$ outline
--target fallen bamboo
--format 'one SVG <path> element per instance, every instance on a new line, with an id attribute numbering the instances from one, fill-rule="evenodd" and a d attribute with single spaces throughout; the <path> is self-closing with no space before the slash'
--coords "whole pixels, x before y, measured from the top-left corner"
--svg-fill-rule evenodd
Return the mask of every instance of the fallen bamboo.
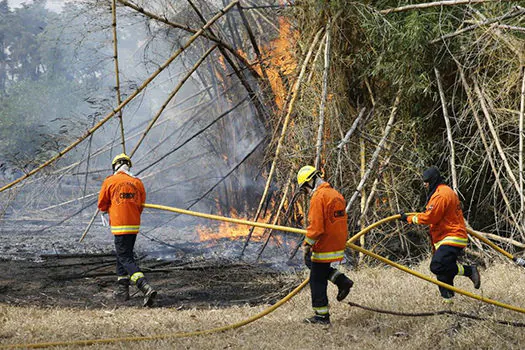
<path id="1" fill-rule="evenodd" d="M 195 34 L 200 30 L 193 29 L 186 25 L 169 21 L 169 20 L 164 17 L 159 16 L 145 10 L 141 7 L 131 3 L 125 0 L 116 0 L 121 4 L 143 14 L 144 15 L 175 28 L 181 29 L 193 34 Z M 214 42 L 220 46 L 225 48 L 249 69 L 253 77 L 258 79 L 260 77 L 256 71 L 251 66 L 251 64 L 230 45 L 211 35 L 203 32 L 202 36 Z M 224 14 L 225 9 L 223 9 L 218 12 Z M 235 0 L 236 4 L 239 0 Z M 228 10 L 231 8 L 228 6 Z"/>
<path id="2" fill-rule="evenodd" d="M 267 74 L 266 69 L 263 63 L 263 57 L 258 45 L 254 34 L 244 13 L 242 6 L 238 3 L 237 7 L 242 21 L 245 28 L 248 34 L 249 39 L 251 43 L 255 53 L 257 62 L 259 65 L 265 84 L 269 86 L 269 79 Z M 273 93 L 271 89 L 268 89 L 269 93 L 271 93 L 270 100 L 274 101 Z"/>
<path id="3" fill-rule="evenodd" d="M 456 31 L 452 33 L 447 34 L 440 37 L 429 42 L 432 44 L 443 40 L 448 39 L 483 26 L 489 25 L 495 23 L 511 18 L 521 15 L 525 13 L 525 9 L 520 10 L 515 8 L 508 13 L 504 15 L 497 17 L 488 19 L 470 26 L 465 27 Z"/>
<path id="4" fill-rule="evenodd" d="M 138 171 L 135 175 L 140 175 L 141 173 L 155 165 L 184 146 L 192 140 L 201 134 L 208 129 L 213 125 L 233 111 L 244 103 L 248 99 L 245 97 L 233 107 L 220 115 L 203 128 L 180 144 L 157 159 L 144 168 Z"/>
<path id="5" fill-rule="evenodd" d="M 373 166 L 374 167 L 380 152 L 382 150 L 390 132 L 394 122 L 401 96 L 401 89 L 399 89 L 396 95 L 395 101 L 390 114 L 390 117 L 383 133 L 383 136 L 376 148 L 368 165 L 365 175 L 361 179 L 361 180 L 349 201 L 346 207 L 346 212 L 350 212 L 349 211 L 353 203 L 359 194 L 372 170 Z"/>
<path id="6" fill-rule="evenodd" d="M 149 132 L 160 117 L 163 112 L 167 106 L 170 102 L 180 90 L 184 84 L 211 53 L 212 53 L 217 46 L 214 45 L 204 53 L 204 54 L 185 75 L 170 94 L 154 117 L 153 117 L 144 131 L 142 135 L 133 149 L 130 153 L 131 158 L 136 152 Z"/>
<path id="7" fill-rule="evenodd" d="M 0 193 L 19 183 L 25 179 L 33 175 L 54 162 L 70 151 L 74 148 L 108 121 L 119 111 L 131 101 L 155 78 L 176 58 L 198 38 L 209 27 L 222 16 L 228 12 L 231 8 L 237 4 L 238 0 L 233 0 L 228 6 L 223 9 L 192 36 L 188 40 L 184 45 L 180 48 L 164 63 L 138 88 L 125 100 L 111 112 L 107 115 L 96 125 L 87 131 L 86 134 L 81 137 L 61 151 L 55 156 L 36 168 L 27 173 L 18 179 L 0 188 Z"/>
<path id="8" fill-rule="evenodd" d="M 510 1 L 514 0 L 444 0 L 446 1 L 441 1 L 426 3 L 417 4 L 404 6 L 382 10 L 378 12 L 384 15 L 397 12 L 402 12 L 412 10 L 426 9 L 428 8 L 442 6 L 451 6 L 467 4 L 468 5 L 482 3 L 493 2 Z"/>
<path id="9" fill-rule="evenodd" d="M 252 102 L 254 105 L 258 113 L 257 113 L 262 123 L 266 125 L 266 121 L 269 117 L 269 114 L 266 110 L 263 103 L 262 104 L 259 98 L 245 78 L 242 73 L 237 66 L 232 60 L 229 55 L 226 51 L 222 46 L 218 46 L 219 50 L 224 58 L 228 64 L 234 71 L 237 77 L 241 83 L 248 93 Z M 194 4 L 191 0 L 185 0 L 189 3 L 203 23 L 206 23 L 206 20 L 198 8 Z M 216 36 L 210 26 L 206 29 L 214 36 Z"/>
<path id="10" fill-rule="evenodd" d="M 293 169 L 290 169 L 290 174 L 289 172 L 288 178 L 284 187 L 284 191 L 282 195 L 280 203 L 277 209 L 276 214 L 272 223 L 273 225 L 277 225 L 279 219 L 279 215 L 286 201 L 286 197 L 291 186 L 291 183 L 293 175 Z M 256 259 L 256 261 L 258 261 L 262 255 L 271 237 L 272 237 L 273 231 L 274 230 L 270 229 L 267 238 L 264 243 L 260 250 Z"/>
<path id="11" fill-rule="evenodd" d="M 218 181 L 212 186 L 203 194 L 193 201 L 185 210 L 189 210 L 203 199 L 210 193 L 227 178 L 247 160 L 258 148 L 264 142 L 263 138 L 258 144 L 253 147 L 251 151 L 247 153 L 243 159 L 230 169 L 226 175 L 225 175 Z M 177 215 L 171 218 L 165 222 L 155 226 L 146 232 L 140 234 L 148 233 L 170 222 L 179 216 Z M 157 238 L 145 235 L 146 238 L 171 247 L 177 248 L 177 246 L 172 245 L 165 242 Z"/>
<path id="12" fill-rule="evenodd" d="M 287 128 L 291 118 L 291 115 L 294 109 L 295 102 L 299 94 L 300 86 L 313 51 L 324 29 L 320 29 L 316 34 L 302 65 L 299 75 L 294 85 L 292 95 L 283 124 L 280 137 L 278 141 L 276 149 L 262 196 L 258 208 L 254 217 L 253 221 L 257 221 L 261 212 L 264 203 L 266 199 L 276 166 L 286 134 Z M 242 257 L 253 232 L 253 226 L 248 234 L 240 255 Z"/>

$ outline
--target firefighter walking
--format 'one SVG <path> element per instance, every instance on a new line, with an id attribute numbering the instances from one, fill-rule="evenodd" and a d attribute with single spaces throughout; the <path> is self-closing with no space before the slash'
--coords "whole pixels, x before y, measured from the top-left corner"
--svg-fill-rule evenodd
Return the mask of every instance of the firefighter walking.
<path id="1" fill-rule="evenodd" d="M 297 181 L 300 188 L 311 195 L 307 231 L 303 247 L 303 251 L 306 265 L 310 268 L 310 284 L 312 303 L 314 315 L 304 320 L 306 323 L 323 324 L 330 324 L 329 304 L 327 293 L 328 280 L 332 282 L 338 287 L 337 301 L 341 301 L 349 294 L 354 282 L 333 266 L 340 262 L 343 258 L 348 234 L 347 224 L 346 203 L 342 195 L 329 184 L 322 179 L 318 170 L 311 166 L 303 166 L 297 174 Z"/>
<path id="2" fill-rule="evenodd" d="M 430 265 L 431 272 L 435 274 L 438 280 L 453 286 L 455 276 L 465 276 L 471 279 L 476 289 L 480 288 L 480 276 L 476 265 L 462 265 L 457 262 L 458 258 L 462 253 L 468 242 L 466 227 L 460 202 L 457 193 L 444 183 L 438 168 L 433 166 L 423 171 L 423 181 L 428 192 L 425 212 L 407 216 L 404 212 L 400 212 L 400 220 L 413 224 L 430 226 L 429 232 L 431 240 L 433 254 Z M 446 288 L 439 286 L 439 290 L 444 303 L 451 304 L 453 300 L 454 292 Z"/>
<path id="3" fill-rule="evenodd" d="M 109 222 L 114 239 L 116 255 L 117 290 L 115 296 L 120 301 L 125 301 L 129 299 L 129 285 L 134 284 L 144 295 L 143 306 L 152 306 L 157 293 L 150 285 L 134 259 L 134 247 L 137 235 L 139 231 L 141 215 L 146 198 L 146 193 L 142 181 L 129 172 L 132 165 L 131 159 L 125 154 L 118 154 L 112 162 L 113 175 L 108 176 L 103 182 L 98 199 L 98 207 L 103 213 L 107 212 L 109 216 Z"/>

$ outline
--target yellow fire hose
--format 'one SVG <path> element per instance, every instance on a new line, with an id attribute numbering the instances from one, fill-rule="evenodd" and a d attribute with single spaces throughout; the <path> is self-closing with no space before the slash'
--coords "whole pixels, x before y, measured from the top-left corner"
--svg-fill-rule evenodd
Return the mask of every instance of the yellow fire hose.
<path id="1" fill-rule="evenodd" d="M 159 340 L 169 338 L 179 338 L 203 335 L 224 331 L 241 327 L 250 323 L 272 312 L 289 300 L 308 284 L 309 279 L 307 278 L 289 294 L 275 304 L 258 314 L 237 323 L 207 330 L 180 333 L 162 334 L 150 336 L 78 340 L 70 341 L 23 344 L 0 345 L 0 348 L 41 348 L 59 346 L 104 344 L 122 342 L 153 340 Z M 522 313 L 525 313 L 525 309 L 506 304 L 471 293 L 449 285 L 412 270 L 404 266 L 391 261 L 379 255 L 353 244 L 353 242 L 363 235 L 382 224 L 399 218 L 399 215 L 394 215 L 383 219 L 367 227 L 352 237 L 347 241 L 346 246 L 363 253 L 383 262 L 427 281 L 449 289 L 469 297 L 504 308 Z M 145 204 L 143 207 L 168 211 L 210 219 L 258 227 L 271 229 L 294 233 L 305 234 L 306 230 L 245 220 L 200 213 L 172 207 L 152 204 Z M 515 260 L 513 256 L 478 234 L 474 233 L 472 234 L 478 238 L 509 258 Z M 468 233 L 473 233 L 470 229 Z"/>
<path id="2" fill-rule="evenodd" d="M 398 214 L 382 219 L 367 227 L 352 237 L 347 241 L 346 246 L 383 262 L 422 279 L 466 296 L 491 304 L 504 308 L 522 313 L 525 313 L 525 309 L 507 304 L 478 295 L 471 293 L 429 277 L 425 275 L 389 260 L 381 256 L 356 245 L 353 242 L 376 227 L 384 223 L 400 218 Z M 306 234 L 306 230 L 262 223 L 249 221 L 240 219 L 228 218 L 216 215 L 199 213 L 177 208 L 151 204 L 145 204 L 144 207 L 149 208 L 170 211 L 178 213 L 211 219 L 224 221 L 258 227 L 303 234 Z M 514 259 L 511 254 L 498 247 L 498 248 L 497 251 L 504 252 L 507 257 Z M 475 236 L 491 243 L 490 247 L 497 247 L 480 235 L 476 234 Z M 412 215 L 416 213 L 409 213 L 406 215 Z M 474 232 L 469 229 L 469 233 Z"/>

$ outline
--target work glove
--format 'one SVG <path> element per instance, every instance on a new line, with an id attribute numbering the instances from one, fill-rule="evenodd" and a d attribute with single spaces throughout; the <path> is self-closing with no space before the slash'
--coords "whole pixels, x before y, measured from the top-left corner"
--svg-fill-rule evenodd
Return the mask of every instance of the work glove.
<path id="1" fill-rule="evenodd" d="M 308 244 L 304 244 L 303 247 L 303 255 L 305 264 L 309 269 L 311 268 L 311 264 L 312 246 Z"/>
<path id="2" fill-rule="evenodd" d="M 405 211 L 401 211 L 398 213 L 400 216 L 400 218 L 398 220 L 405 222 L 407 222 L 407 215 L 403 212 Z"/>
<path id="3" fill-rule="evenodd" d="M 106 217 L 107 213 L 103 213 L 105 212 L 101 213 L 101 216 L 102 226 L 106 227 L 109 226 L 109 222 Z"/>

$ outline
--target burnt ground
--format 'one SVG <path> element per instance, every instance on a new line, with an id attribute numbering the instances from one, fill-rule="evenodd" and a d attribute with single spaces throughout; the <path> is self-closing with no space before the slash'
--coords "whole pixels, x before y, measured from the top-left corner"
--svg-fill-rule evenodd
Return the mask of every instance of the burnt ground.
<path id="1" fill-rule="evenodd" d="M 294 274 L 278 272 L 275 268 L 261 264 L 249 264 L 238 261 L 200 259 L 196 258 L 189 261 L 174 261 L 148 260 L 138 257 L 140 266 L 152 285 L 159 291 L 155 305 L 162 307 L 195 308 L 222 307 L 236 305 L 272 303 L 282 298 L 301 282 Z M 106 308 L 120 305 L 133 306 L 141 306 L 142 300 L 141 293 L 134 287 L 130 288 L 131 299 L 125 303 L 114 301 L 113 292 L 116 288 L 115 261 L 113 254 L 61 254 L 59 255 L 43 255 L 39 262 L 24 260 L 0 260 L 0 270 L 2 274 L 0 281 L 0 303 L 30 306 L 88 308 Z"/>
<path id="2" fill-rule="evenodd" d="M 254 265 L 226 260 L 178 261 L 141 260 L 140 265 L 150 282 L 159 292 L 156 305 L 162 307 L 193 308 L 224 307 L 234 305 L 273 303 L 289 293 L 301 281 L 293 275 L 284 274 L 272 268 L 260 264 Z M 43 257 L 41 262 L 22 260 L 0 260 L 0 270 L 2 274 L 0 281 L 0 303 L 16 305 L 47 307 L 100 308 L 115 307 L 119 305 L 134 306 L 141 306 L 142 300 L 141 293 L 134 287 L 130 288 L 131 299 L 125 303 L 114 301 L 113 292 L 116 288 L 114 268 L 115 260 L 113 254 L 63 254 Z"/>
<path id="3" fill-rule="evenodd" d="M 141 268 L 150 282 L 159 292 L 156 305 L 161 307 L 194 308 L 225 307 L 235 305 L 270 303 L 279 300 L 303 280 L 293 271 L 305 269 L 298 257 L 292 262 L 288 262 L 288 249 L 269 244 L 259 262 L 255 262 L 263 242 L 255 242 L 248 244 L 244 257 L 239 257 L 245 242 L 244 238 L 237 240 L 223 239 L 201 242 L 195 239 L 195 226 L 166 228 L 150 232 L 150 227 L 144 225 L 144 233 L 139 234 L 135 248 L 135 254 Z M 113 298 L 113 293 L 116 288 L 115 261 L 113 237 L 105 227 L 95 224 L 81 243 L 79 239 L 89 220 L 87 215 L 84 221 L 65 222 L 56 227 L 54 222 L 19 216 L 0 222 L 0 303 L 6 304 L 44 307 L 109 308 L 119 305 Z M 125 306 L 142 306 L 142 294 L 138 291 Z M 297 237 L 291 235 L 290 245 L 295 246 Z M 137 291 L 136 287 L 130 287 L 131 295 Z"/>

